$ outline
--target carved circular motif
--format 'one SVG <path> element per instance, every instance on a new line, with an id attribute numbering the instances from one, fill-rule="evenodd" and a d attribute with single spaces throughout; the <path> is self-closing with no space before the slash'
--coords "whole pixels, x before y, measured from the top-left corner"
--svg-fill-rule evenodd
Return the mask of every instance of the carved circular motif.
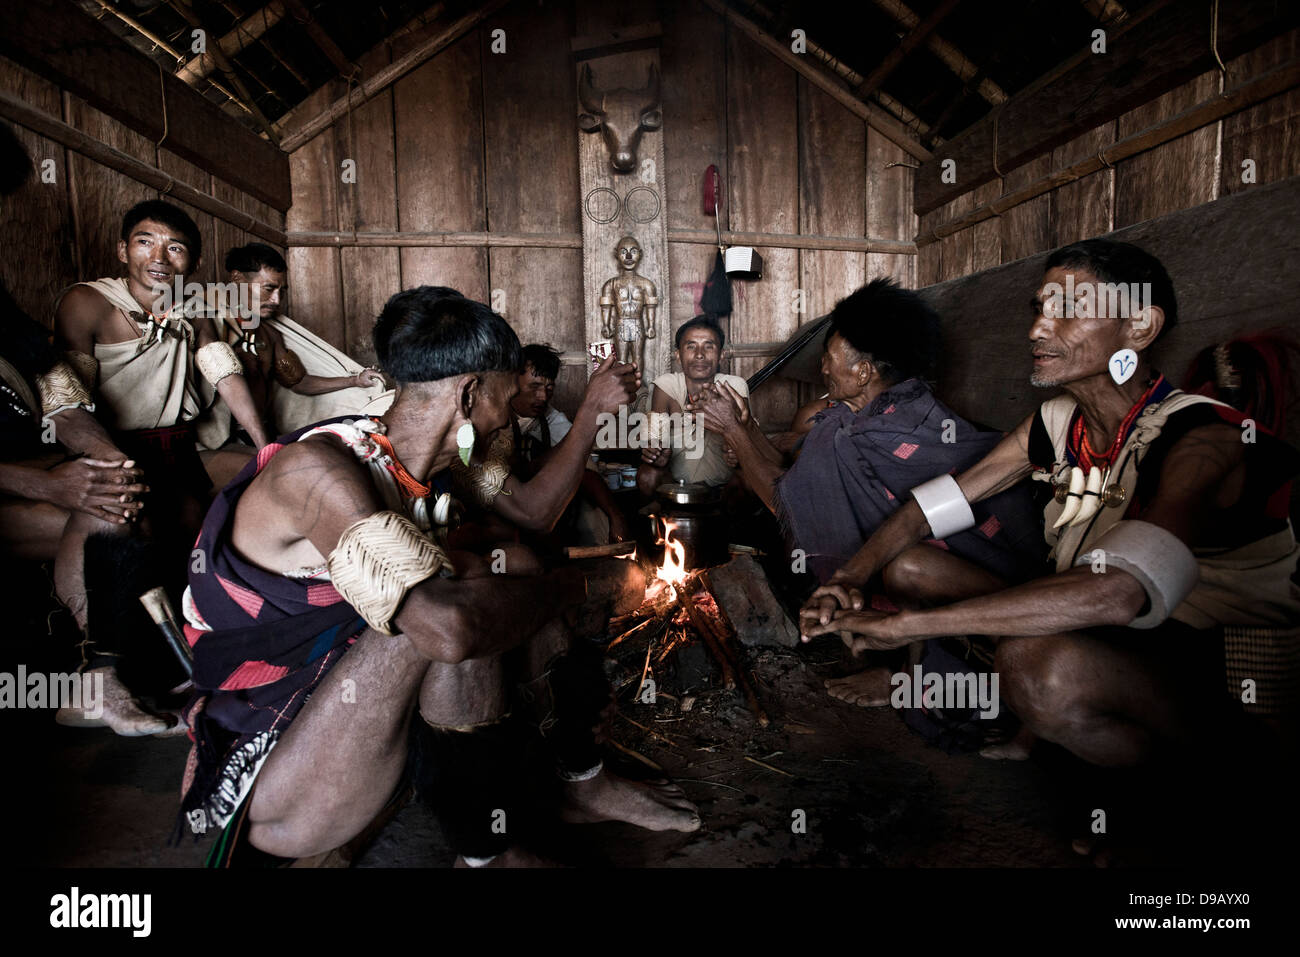
<path id="1" fill-rule="evenodd" d="M 621 202 L 617 194 L 613 190 L 606 187 L 597 187 L 590 191 L 585 198 L 584 205 L 587 216 L 596 223 L 601 224 L 612 222 L 619 214 Z"/>
<path id="2" fill-rule="evenodd" d="M 637 223 L 649 223 L 658 217 L 661 207 L 661 202 L 657 193 L 651 188 L 644 186 L 636 186 L 627 193 L 624 199 L 624 207 L 629 216 Z"/>

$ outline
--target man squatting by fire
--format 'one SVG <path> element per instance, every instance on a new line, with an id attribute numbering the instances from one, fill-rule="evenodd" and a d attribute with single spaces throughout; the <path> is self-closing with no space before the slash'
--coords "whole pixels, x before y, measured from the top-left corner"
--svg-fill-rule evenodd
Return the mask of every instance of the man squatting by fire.
<path id="1" fill-rule="evenodd" d="M 453 494 L 534 526 L 554 522 L 575 491 L 596 431 L 596 417 L 629 400 L 639 381 L 634 367 L 607 360 L 592 377 L 572 429 L 528 484 L 508 475 L 487 439 L 506 427 L 522 358 L 519 341 L 505 320 L 480 303 L 425 286 L 394 295 L 375 324 L 374 339 L 380 366 L 399 383 L 393 406 L 377 418 L 337 419 L 298 431 L 266 447 L 218 497 L 207 517 L 197 546 L 207 554 L 207 573 L 191 573 L 185 606 L 198 690 L 188 712 L 195 742 L 184 785 L 182 828 L 228 827 L 215 852 L 228 858 L 240 846 L 278 857 L 310 856 L 350 841 L 380 812 L 400 787 L 413 741 L 415 786 L 433 805 L 461 863 L 473 866 L 529 862 L 513 823 L 524 819 L 523 756 L 533 737 L 505 719 L 514 705 L 532 705 L 562 782 L 562 815 L 569 821 L 622 820 L 652 829 L 694 830 L 700 817 L 678 788 L 665 782 L 637 786 L 602 769 L 596 728 L 611 699 L 598 656 L 573 643 L 564 617 L 596 604 L 602 626 L 610 608 L 644 597 L 644 575 L 634 563 L 612 560 L 610 576 L 565 569 L 546 573 L 517 548 L 507 555 L 505 574 L 492 574 L 484 558 L 456 548 Z"/>
<path id="2" fill-rule="evenodd" d="M 739 459 L 741 479 L 776 516 L 792 546 L 804 551 L 809 569 L 823 584 L 907 498 L 909 489 L 934 476 L 968 468 L 996 446 L 1002 433 L 978 430 L 946 405 L 927 384 L 938 359 L 940 319 L 918 294 L 884 278 L 874 280 L 839 302 L 831 312 L 821 365 L 831 404 L 815 411 L 794 463 L 757 427 L 744 398 L 723 381 L 698 392 L 690 406 L 710 434 L 719 436 Z M 946 535 L 938 543 L 945 551 L 1015 583 L 1040 574 L 1043 556 L 1041 533 L 1027 489 L 1008 489 L 975 506 L 975 526 Z M 868 708 L 888 704 L 894 667 L 881 666 L 825 683 L 831 696 Z"/>
<path id="3" fill-rule="evenodd" d="M 1049 257 L 1029 330 L 1035 386 L 1063 388 L 970 468 L 926 481 L 809 600 L 800 614 L 805 638 L 840 632 L 854 650 L 896 648 L 930 637 L 970 634 L 993 635 L 1003 696 L 1022 722 L 1022 732 L 998 756 L 1024 759 L 1035 738 L 1056 743 L 1088 762 L 1108 766 L 1132 766 L 1178 746 L 1222 744 L 1235 725 L 1224 688 L 1223 624 L 1274 626 L 1300 621 L 1300 590 L 1291 579 L 1300 553 L 1287 517 L 1291 479 L 1300 468 L 1295 450 L 1261 430 L 1255 442 L 1243 442 L 1242 415 L 1223 403 L 1175 389 L 1152 364 L 1150 348 L 1178 319 L 1174 286 L 1160 261 L 1137 246 L 1093 239 L 1060 249 Z M 1044 495 L 1043 524 L 1056 572 L 1017 585 L 955 554 L 920 543 L 972 527 L 974 505 L 1029 478 Z M 1089 309 L 1060 295 L 1072 283 L 1075 290 L 1097 289 L 1101 283 L 1136 284 L 1151 291 L 1139 309 L 1113 309 L 1109 297 L 1094 295 Z M 889 613 L 867 608 L 863 591 L 877 574 L 900 611 Z"/>

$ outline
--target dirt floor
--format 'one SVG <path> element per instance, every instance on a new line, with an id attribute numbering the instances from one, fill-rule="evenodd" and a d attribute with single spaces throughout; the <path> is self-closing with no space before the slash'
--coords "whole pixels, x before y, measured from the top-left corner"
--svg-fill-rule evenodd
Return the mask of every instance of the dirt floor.
<path id="1" fill-rule="evenodd" d="M 1084 867 L 1089 861 L 1071 851 L 1070 837 L 1086 833 L 1100 799 L 1115 822 L 1125 816 L 1114 796 L 1145 793 L 1137 779 L 1084 773 L 1054 747 L 1041 748 L 1028 763 L 991 762 L 972 754 L 945 754 L 907 728 L 892 708 L 864 710 L 830 699 L 821 687 L 824 679 L 851 669 L 837 640 L 802 648 L 751 650 L 751 660 L 771 726 L 761 729 L 737 691 L 699 690 L 688 712 L 679 693 L 661 693 L 654 705 L 633 702 L 630 688 L 621 695 L 609 765 L 631 776 L 651 776 L 650 761 L 677 780 L 699 807 L 704 825 L 696 834 L 648 833 L 625 825 L 543 826 L 537 837 L 539 849 L 571 864 L 628 867 L 965 867 Z M 59 728 L 48 711 L 0 710 L 0 737 L 5 753 L 5 808 L 10 831 L 0 863 L 45 866 L 195 867 L 201 863 L 211 839 L 166 846 L 176 817 L 179 783 L 189 745 L 187 739 L 124 739 L 105 731 Z M 428 808 L 414 801 L 403 808 L 355 863 L 361 867 L 444 867 L 453 859 Z M 47 638 L 44 621 L 32 621 L 0 642 L 0 670 L 63 667 L 71 653 L 66 625 Z M 1196 842 L 1158 839 L 1155 863 L 1205 862 L 1203 815 Z M 1109 781 L 1111 799 L 1093 797 Z"/>

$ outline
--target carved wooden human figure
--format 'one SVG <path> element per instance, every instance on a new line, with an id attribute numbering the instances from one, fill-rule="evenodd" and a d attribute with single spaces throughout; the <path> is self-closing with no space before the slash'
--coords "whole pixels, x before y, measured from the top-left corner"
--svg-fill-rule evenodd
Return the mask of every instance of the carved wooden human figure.
<path id="1" fill-rule="evenodd" d="M 618 358 L 624 362 L 635 362 L 641 370 L 645 369 L 645 341 L 656 337 L 656 319 L 659 300 L 657 289 L 654 283 L 636 272 L 643 256 L 640 244 L 634 237 L 626 236 L 619 240 L 615 252 L 620 268 L 620 273 L 603 284 L 599 301 L 603 336 L 615 339 Z"/>

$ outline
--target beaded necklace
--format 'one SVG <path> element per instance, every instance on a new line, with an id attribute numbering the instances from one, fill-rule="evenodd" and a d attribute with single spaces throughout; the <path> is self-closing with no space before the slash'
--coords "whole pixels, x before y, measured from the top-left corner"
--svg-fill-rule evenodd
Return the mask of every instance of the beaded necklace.
<path id="1" fill-rule="evenodd" d="M 391 442 L 386 435 L 376 432 L 371 437 L 386 455 L 388 460 L 384 465 L 394 477 L 399 486 L 408 497 L 415 498 L 425 498 L 431 493 L 431 486 L 419 482 L 400 461 L 395 454 Z"/>
<path id="2" fill-rule="evenodd" d="M 1122 421 L 1110 446 L 1103 455 L 1093 450 L 1088 440 L 1082 409 L 1077 409 L 1071 429 L 1069 448 L 1073 454 L 1078 465 L 1086 472 L 1095 465 L 1106 470 L 1112 465 L 1132 430 L 1136 419 L 1150 402 L 1153 395 L 1164 380 L 1163 375 L 1159 375 L 1150 385 L 1129 410 Z"/>

